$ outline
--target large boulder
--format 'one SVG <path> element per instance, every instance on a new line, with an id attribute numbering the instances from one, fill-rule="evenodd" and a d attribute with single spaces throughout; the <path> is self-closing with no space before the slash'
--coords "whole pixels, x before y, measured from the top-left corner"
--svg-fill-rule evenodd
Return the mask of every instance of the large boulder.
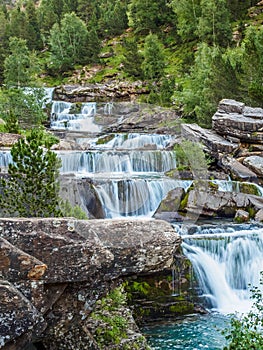
<path id="1" fill-rule="evenodd" d="M 3 277 L 9 281 L 0 283 L 1 295 L 5 297 L 0 299 L 1 321 L 1 337 L 0 347 L 6 350 L 20 350 L 34 338 L 42 340 L 52 349 L 82 349 L 86 346 L 91 349 L 97 349 L 96 343 L 90 334 L 87 325 L 88 319 L 97 300 L 116 284 L 120 278 L 127 276 L 134 276 L 158 272 L 170 268 L 175 250 L 179 248 L 181 240 L 179 236 L 167 222 L 157 220 L 92 220 L 58 219 L 0 219 L 1 240 L 0 245 L 0 260 L 3 267 Z"/>

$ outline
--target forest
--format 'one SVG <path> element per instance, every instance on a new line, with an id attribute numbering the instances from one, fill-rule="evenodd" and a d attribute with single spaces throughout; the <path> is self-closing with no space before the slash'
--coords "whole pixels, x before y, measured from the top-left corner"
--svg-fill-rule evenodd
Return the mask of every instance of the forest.
<path id="1" fill-rule="evenodd" d="M 196 122 L 203 127 L 211 126 L 211 118 L 221 98 L 236 99 L 252 106 L 263 107 L 263 3 L 253 0 L 88 0 L 24 0 L 18 1 L 0 0 L 0 67 L 1 101 L 10 103 L 10 94 L 16 94 L 16 87 L 53 86 L 61 84 L 70 84 L 77 75 L 80 84 L 105 82 L 109 79 L 147 82 L 151 92 L 145 102 L 157 104 L 177 109 L 188 122 Z M 38 118 L 41 122 L 42 115 L 38 113 Z M 13 119 L 12 129 L 16 125 Z"/>

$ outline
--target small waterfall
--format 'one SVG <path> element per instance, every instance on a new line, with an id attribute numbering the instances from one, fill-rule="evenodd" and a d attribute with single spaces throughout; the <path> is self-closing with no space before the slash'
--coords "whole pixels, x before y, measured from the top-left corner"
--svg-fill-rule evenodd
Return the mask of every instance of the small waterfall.
<path id="1" fill-rule="evenodd" d="M 171 140 L 171 135 L 146 134 L 131 133 L 129 134 L 114 134 L 110 141 L 103 143 L 100 142 L 101 138 L 95 140 L 91 145 L 92 148 L 107 149 L 138 149 L 143 148 L 148 145 L 156 146 L 157 149 L 163 149 L 168 146 L 168 145 Z"/>
<path id="2" fill-rule="evenodd" d="M 260 196 L 263 196 L 263 188 L 257 184 L 248 182 L 244 182 L 227 180 L 214 180 L 210 181 L 212 182 L 217 185 L 218 185 L 218 189 L 219 191 L 232 192 L 240 193 L 241 192 L 246 193 L 246 188 L 251 190 L 253 192 Z"/>
<path id="3" fill-rule="evenodd" d="M 2 170 L 7 169 L 9 164 L 12 163 L 12 158 L 11 154 L 9 150 L 5 151 L 1 151 L 0 154 L 0 171 L 4 171 Z"/>
<path id="4" fill-rule="evenodd" d="M 152 179 L 130 179 L 126 180 L 121 179 L 119 180 L 110 180 L 95 187 L 105 211 L 107 218 L 125 217 L 152 216 L 158 207 L 161 201 L 166 195 L 171 190 L 178 187 L 183 187 L 186 191 L 191 185 L 193 181 L 173 180 L 168 178 Z"/>
<path id="5" fill-rule="evenodd" d="M 192 235 L 182 235 L 183 241 L 182 246 L 184 253 L 192 263 L 199 284 L 205 298 L 211 308 L 223 313 L 244 312 L 248 311 L 251 305 L 249 285 L 255 286 L 259 286 L 260 273 L 263 269 L 263 263 L 262 259 L 263 253 L 263 226 L 256 227 L 243 225 L 236 228 L 216 228 L 214 231 L 211 226 Z"/>
<path id="6" fill-rule="evenodd" d="M 133 151 L 127 152 L 109 151 L 105 151 L 73 152 L 59 152 L 58 154 L 62 161 L 62 166 L 61 171 L 65 173 L 66 172 L 107 173 L 146 173 L 159 172 L 163 173 L 171 169 L 176 168 L 176 161 L 174 152 L 170 151 Z"/>
<path id="7" fill-rule="evenodd" d="M 96 114 L 96 103 L 94 102 L 84 103 L 79 105 L 68 102 L 60 101 L 53 101 L 51 112 L 51 129 L 71 130 L 88 131 L 92 133 L 100 132 L 101 128 L 96 124 L 94 122 L 94 117 Z"/>

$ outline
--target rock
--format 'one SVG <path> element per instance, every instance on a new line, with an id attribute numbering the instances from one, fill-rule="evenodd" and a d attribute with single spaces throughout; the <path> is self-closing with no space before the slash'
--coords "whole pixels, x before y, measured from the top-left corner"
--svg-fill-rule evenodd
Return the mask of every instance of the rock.
<path id="1" fill-rule="evenodd" d="M 226 171 L 230 174 L 232 179 L 236 180 L 253 182 L 258 183 L 258 178 L 257 174 L 252 171 L 232 157 L 224 155 L 220 160 L 219 165 Z"/>
<path id="2" fill-rule="evenodd" d="M 246 118 L 247 117 L 258 119 L 263 119 L 263 109 L 261 108 L 256 108 L 245 106 L 243 110 L 243 114 Z"/>
<path id="3" fill-rule="evenodd" d="M 0 328 L 1 332 L 0 343 L 0 348 L 7 344 L 9 344 L 3 349 L 11 349 L 11 342 L 18 338 L 18 343 L 15 348 L 18 350 L 23 349 L 24 345 L 28 342 L 33 333 L 36 335 L 40 334 L 44 327 L 44 321 L 42 316 L 24 296 L 21 292 L 20 292 L 10 283 L 8 281 L 0 280 L 0 293 L 1 297 L 0 304 Z M 20 337 L 24 335 L 22 339 Z"/>
<path id="4" fill-rule="evenodd" d="M 257 211 L 263 207 L 263 198 L 253 195 L 243 193 L 239 193 L 218 191 L 202 191 L 193 189 L 189 193 L 187 203 L 184 211 L 188 213 L 202 216 L 207 217 L 234 217 L 238 209 L 241 209 L 247 211 L 252 209 Z"/>
<path id="5" fill-rule="evenodd" d="M 0 131 L 0 147 L 12 147 L 21 137 L 21 135 L 8 133 L 1 133 Z"/>
<path id="6" fill-rule="evenodd" d="M 241 114 L 233 113 L 229 114 L 216 112 L 212 118 L 212 127 L 214 131 L 220 135 L 228 135 L 240 139 L 241 141 L 255 143 L 263 143 L 263 120 L 254 118 L 246 117 Z"/>
<path id="7" fill-rule="evenodd" d="M 17 282 L 23 280 L 38 280 L 42 278 L 46 271 L 47 267 L 43 262 L 13 246 L 7 241 L 4 238 L 0 237 L 0 256 L 1 276 L 11 282 Z"/>
<path id="8" fill-rule="evenodd" d="M 245 105 L 244 103 L 240 102 L 230 99 L 224 99 L 219 102 L 218 110 L 223 112 L 230 113 L 239 113 L 241 114 L 243 112 Z"/>
<path id="9" fill-rule="evenodd" d="M 180 205 L 182 198 L 185 194 L 185 192 L 183 188 L 177 188 L 168 192 L 166 196 L 162 201 L 153 216 L 154 218 L 164 220 L 170 222 L 174 221 L 178 221 L 181 217 L 177 212 L 180 206 Z"/>
<path id="10" fill-rule="evenodd" d="M 259 156 L 251 156 L 244 159 L 243 164 L 245 165 L 258 175 L 258 176 L 263 177 L 263 157 Z"/>
<path id="11" fill-rule="evenodd" d="M 235 215 L 234 220 L 234 221 L 238 223 L 241 223 L 249 221 L 250 217 L 250 214 L 248 212 L 241 209 L 240 209 L 238 210 L 237 211 Z"/>
<path id="12" fill-rule="evenodd" d="M 105 214 L 100 201 L 96 192 L 90 179 L 86 178 L 82 179 L 73 177 L 75 175 L 62 175 L 60 178 L 60 197 L 64 200 L 68 200 L 73 207 L 77 205 L 87 214 L 87 217 L 92 219 L 97 218 L 95 219 L 105 218 Z"/>
<path id="13" fill-rule="evenodd" d="M 257 212 L 255 216 L 255 220 L 259 222 L 263 222 L 263 208 L 261 209 Z"/>
<path id="14" fill-rule="evenodd" d="M 67 85 L 56 87 L 54 91 L 54 99 L 58 100 L 76 102 L 89 102 L 94 101 L 98 102 L 119 101 L 117 100 L 126 101 L 131 101 L 135 97 L 140 95 L 149 94 L 149 89 L 146 83 L 141 81 L 132 82 L 120 81 L 111 81 L 104 84 L 89 84 L 84 86 L 74 85 Z"/>
<path id="15" fill-rule="evenodd" d="M 3 273 L 5 277 L 16 281 L 16 288 L 8 282 L 1 282 L 0 287 L 1 297 L 0 302 L 1 318 L 1 346 L 6 344 L 6 350 L 21 350 L 34 337 L 46 344 L 48 349 L 62 349 L 71 350 L 87 348 L 92 349 L 98 349 L 97 345 L 87 327 L 89 316 L 97 300 L 115 286 L 119 279 L 128 276 L 137 276 L 162 271 L 170 268 L 175 250 L 179 248 L 181 240 L 170 224 L 158 220 L 86 220 L 58 219 L 0 219 L 1 240 L 0 249 L 1 264 L 4 268 Z M 34 282 L 31 277 L 36 278 Z"/>
<path id="16" fill-rule="evenodd" d="M 181 124 L 181 133 L 183 137 L 191 141 L 196 142 L 200 142 L 205 145 L 208 149 L 214 156 L 218 158 L 220 153 L 232 153 L 238 149 L 239 145 L 236 143 L 232 143 L 226 140 L 222 137 L 216 134 L 214 131 L 201 128 L 201 127 L 196 124 Z"/>

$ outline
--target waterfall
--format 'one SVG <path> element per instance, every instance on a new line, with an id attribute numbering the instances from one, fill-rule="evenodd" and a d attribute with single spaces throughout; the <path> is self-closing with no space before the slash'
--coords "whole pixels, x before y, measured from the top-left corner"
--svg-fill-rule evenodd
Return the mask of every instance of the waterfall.
<path id="1" fill-rule="evenodd" d="M 3 171 L 3 169 L 7 169 L 9 164 L 12 163 L 12 158 L 11 154 L 9 150 L 5 151 L 1 151 L 0 154 L 0 171 Z"/>
<path id="2" fill-rule="evenodd" d="M 109 151 L 105 150 L 104 152 L 100 151 L 78 152 L 57 152 L 62 161 L 62 166 L 61 171 L 65 173 L 66 172 L 107 173 L 134 173 L 165 172 L 176 167 L 176 161 L 174 152 L 170 151 L 133 151 L 127 152 L 121 151 Z"/>
<path id="3" fill-rule="evenodd" d="M 249 285 L 259 287 L 260 273 L 263 269 L 263 264 L 262 260 L 263 252 L 263 226 L 254 227 L 242 225 L 235 228 L 234 226 L 227 229 L 226 227 L 212 229 L 212 227 L 203 231 L 197 230 L 197 233 L 190 235 L 182 235 L 183 241 L 182 246 L 184 253 L 192 263 L 196 276 L 204 297 L 211 308 L 223 313 L 244 312 L 248 311 L 251 305 Z"/>
<path id="4" fill-rule="evenodd" d="M 106 213 L 107 218 L 125 217 L 152 216 L 158 207 L 161 201 L 169 191 L 177 187 L 183 187 L 186 191 L 191 185 L 193 181 L 174 180 L 163 177 L 165 178 L 153 179 L 133 179 L 129 178 L 128 180 L 109 180 L 96 186 L 96 190 Z"/>
<path id="5" fill-rule="evenodd" d="M 80 104 L 80 105 L 68 102 L 60 101 L 53 101 L 52 105 L 51 114 L 51 129 L 54 129 L 88 131 L 94 133 L 98 133 L 101 129 L 98 125 L 94 123 L 94 117 L 96 114 L 96 102 L 89 102 Z"/>
<path id="6" fill-rule="evenodd" d="M 95 139 L 91 146 L 92 148 L 107 149 L 135 149 L 142 148 L 148 145 L 154 145 L 158 149 L 163 149 L 167 147 L 172 138 L 171 135 L 147 134 L 130 133 L 128 134 L 116 134 L 112 135 L 112 137 L 108 142 L 102 143 L 100 141 L 102 138 Z"/>

